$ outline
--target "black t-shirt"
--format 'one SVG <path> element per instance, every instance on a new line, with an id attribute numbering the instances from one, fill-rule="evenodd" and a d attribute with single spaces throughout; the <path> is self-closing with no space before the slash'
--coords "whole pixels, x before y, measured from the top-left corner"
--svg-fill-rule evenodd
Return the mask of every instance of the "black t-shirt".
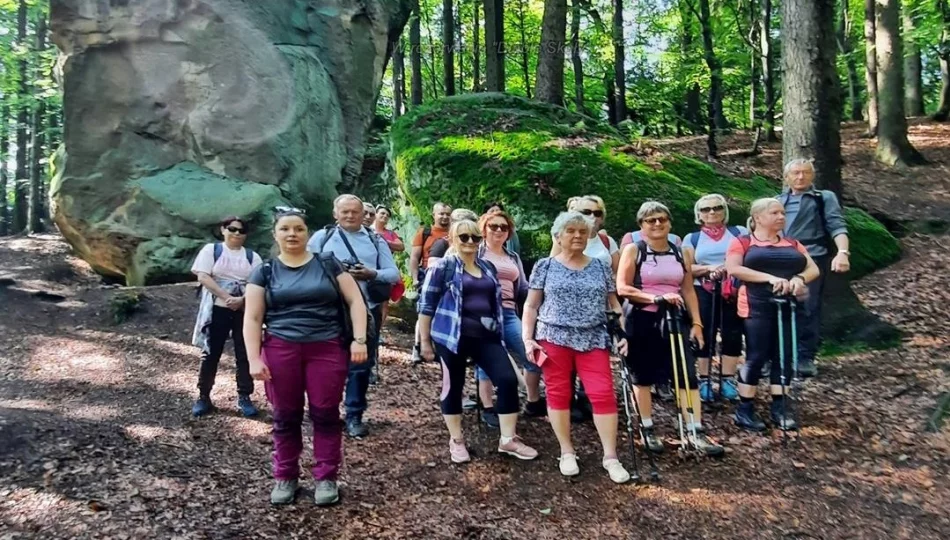
<path id="1" fill-rule="evenodd" d="M 270 281 L 265 286 L 263 274 L 264 265 L 256 267 L 248 279 L 249 283 L 269 289 L 264 322 L 267 326 L 267 332 L 281 339 L 293 342 L 310 342 L 325 341 L 341 337 L 343 331 L 341 324 L 341 300 L 330 278 L 324 270 L 323 263 L 314 256 L 310 261 L 299 267 L 289 267 L 276 258 L 267 263 L 271 269 Z M 341 264 L 334 258 L 331 263 L 337 276 L 345 272 Z"/>
<path id="2" fill-rule="evenodd" d="M 446 253 L 450 246 L 446 238 L 441 238 L 432 243 L 429 252 L 429 257 L 440 258 L 444 258 Z"/>

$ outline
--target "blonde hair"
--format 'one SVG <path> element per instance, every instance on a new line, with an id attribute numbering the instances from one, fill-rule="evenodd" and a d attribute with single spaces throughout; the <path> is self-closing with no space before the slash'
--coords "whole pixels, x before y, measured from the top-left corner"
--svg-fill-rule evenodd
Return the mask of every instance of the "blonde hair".
<path id="1" fill-rule="evenodd" d="M 763 213 L 773 204 L 782 204 L 777 198 L 771 197 L 766 197 L 764 198 L 759 198 L 752 202 L 749 213 L 749 217 L 747 221 L 747 227 L 751 233 L 755 230 L 755 217 Z"/>
<path id="2" fill-rule="evenodd" d="M 457 252 L 457 247 L 459 243 L 459 234 L 467 234 L 479 236 L 482 236 L 482 232 L 479 229 L 477 223 L 472 220 L 464 219 L 453 223 L 450 227 L 449 232 L 449 239 L 450 247 L 446 252 L 445 257 L 454 256 Z"/>
<path id="3" fill-rule="evenodd" d="M 451 223 L 454 223 L 462 221 L 472 221 L 474 222 L 478 220 L 478 216 L 471 210 L 463 208 L 457 208 L 452 211 L 450 215 L 450 219 Z"/>
<path id="4" fill-rule="evenodd" d="M 606 218 L 606 208 L 604 200 L 600 197 L 596 195 L 585 195 L 581 196 L 571 197 L 567 202 L 567 211 L 573 211 L 576 204 L 583 201 L 587 201 L 595 203 L 598 207 L 598 209 L 602 211 Z"/>
<path id="5" fill-rule="evenodd" d="M 703 225 L 704 223 L 701 218 L 700 208 L 701 208 L 703 201 L 712 200 L 718 200 L 724 207 L 724 211 L 723 224 L 726 225 L 729 221 L 729 208 L 728 203 L 724 196 L 716 193 L 704 195 L 698 199 L 694 205 L 694 215 L 696 224 Z"/>

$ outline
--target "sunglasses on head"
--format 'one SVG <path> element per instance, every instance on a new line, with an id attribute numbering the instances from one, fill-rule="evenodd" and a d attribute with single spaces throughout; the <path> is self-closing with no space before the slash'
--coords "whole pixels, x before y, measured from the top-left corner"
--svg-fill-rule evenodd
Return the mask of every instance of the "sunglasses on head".
<path id="1" fill-rule="evenodd" d="M 494 232 L 509 232 L 509 224 L 499 224 L 493 223 L 488 225 L 489 229 Z"/>
<path id="2" fill-rule="evenodd" d="M 245 230 L 244 228 L 229 226 L 225 229 L 233 234 L 237 234 L 241 235 L 245 234 Z"/>
<path id="3" fill-rule="evenodd" d="M 298 208 L 289 206 L 275 206 L 274 209 L 275 214 L 295 214 L 306 215 L 306 210 Z"/>
<path id="4" fill-rule="evenodd" d="M 592 210 L 587 209 L 583 210 L 578 211 L 583 215 L 588 216 L 593 216 L 597 218 L 600 218 L 604 216 L 604 211 L 602 210 Z"/>
<path id="5" fill-rule="evenodd" d="M 723 211 L 725 207 L 722 205 L 715 205 L 717 206 L 707 207 L 703 207 L 699 209 L 701 213 L 719 212 Z"/>
<path id="6" fill-rule="evenodd" d="M 476 244 L 480 243 L 483 239 L 483 237 L 478 235 L 470 234 L 459 234 L 458 237 L 461 243 L 469 243 Z"/>
<path id="7" fill-rule="evenodd" d="M 641 221 L 641 223 L 645 223 L 655 225 L 660 225 L 665 224 L 669 222 L 669 218 L 664 216 L 658 216 L 656 217 L 646 218 Z"/>

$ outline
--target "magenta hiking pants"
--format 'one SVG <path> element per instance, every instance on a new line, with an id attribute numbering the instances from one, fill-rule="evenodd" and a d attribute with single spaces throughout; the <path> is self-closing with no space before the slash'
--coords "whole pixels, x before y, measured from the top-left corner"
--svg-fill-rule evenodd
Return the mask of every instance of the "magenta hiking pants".
<path id="1" fill-rule="evenodd" d="M 342 463 L 342 424 L 339 411 L 348 370 L 348 353 L 337 340 L 308 343 L 290 342 L 270 335 L 266 337 L 262 346 L 262 360 L 270 371 L 271 380 L 265 384 L 266 394 L 273 410 L 273 477 L 279 480 L 297 480 L 299 473 L 299 459 L 303 448 L 302 433 L 305 399 L 309 404 L 309 414 L 313 427 L 313 464 L 312 473 L 315 480 L 336 480 Z"/>

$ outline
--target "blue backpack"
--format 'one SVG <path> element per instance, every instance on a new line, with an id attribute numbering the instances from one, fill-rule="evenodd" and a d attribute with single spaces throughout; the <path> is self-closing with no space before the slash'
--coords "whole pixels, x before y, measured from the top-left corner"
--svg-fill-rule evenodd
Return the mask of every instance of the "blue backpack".
<path id="1" fill-rule="evenodd" d="M 689 235 L 690 239 L 690 243 L 694 251 L 696 251 L 699 241 L 700 232 L 696 232 Z M 739 238 L 742 236 L 741 232 L 738 227 L 731 225 L 727 227 L 728 232 L 735 238 Z"/>

